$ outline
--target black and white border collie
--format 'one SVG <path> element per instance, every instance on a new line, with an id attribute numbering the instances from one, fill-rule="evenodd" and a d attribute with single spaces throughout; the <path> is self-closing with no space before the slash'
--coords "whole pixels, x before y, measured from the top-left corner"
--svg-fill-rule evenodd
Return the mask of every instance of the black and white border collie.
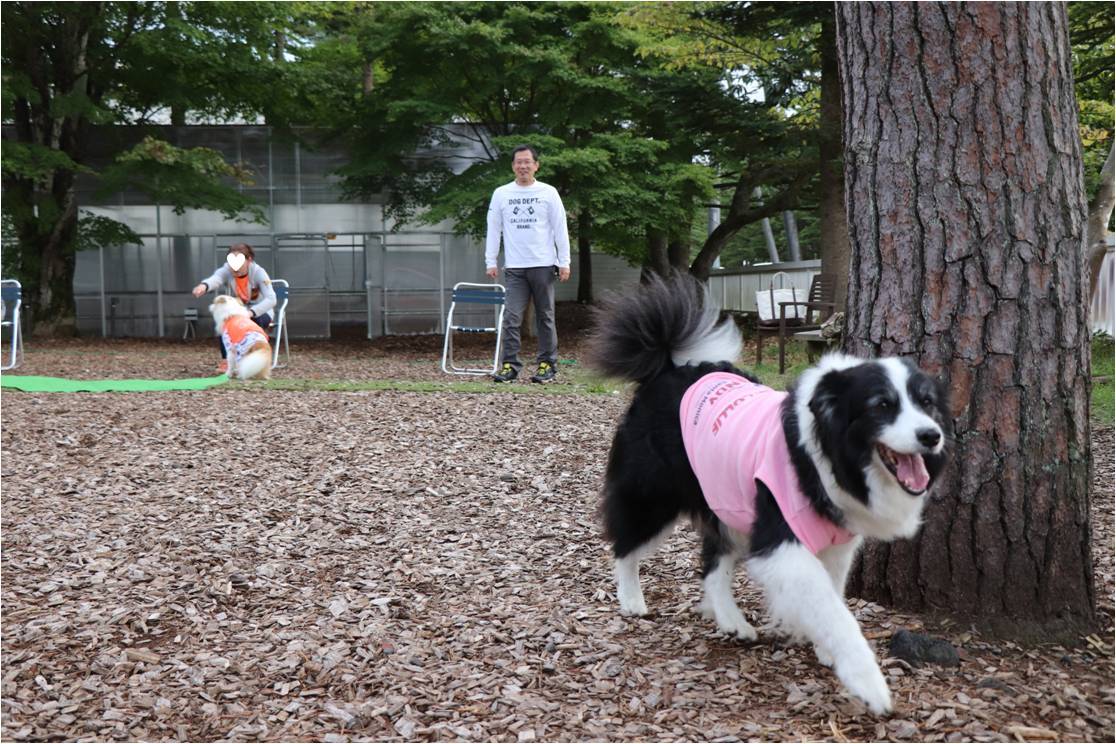
<path id="1" fill-rule="evenodd" d="M 728 525 L 710 507 L 686 452 L 679 412 L 684 397 L 704 376 L 718 372 L 756 380 L 731 365 L 741 352 L 740 333 L 730 318 L 719 322 L 719 313 L 699 283 L 685 274 L 666 280 L 654 279 L 632 294 L 615 298 L 597 311 L 597 326 L 591 344 L 591 364 L 604 375 L 638 382 L 632 403 L 618 427 L 610 451 L 603 491 L 602 513 L 606 534 L 613 546 L 618 598 L 622 614 L 644 615 L 648 612 L 639 582 L 639 563 L 667 538 L 680 518 L 689 518 L 702 535 L 703 598 L 697 609 L 722 631 L 750 641 L 757 635 L 732 597 L 733 565 L 742 558 L 750 577 L 761 586 L 773 626 L 797 639 L 810 640 L 822 665 L 831 666 L 845 687 L 878 715 L 891 711 L 891 695 L 874 655 L 843 597 L 849 568 L 864 537 L 887 541 L 916 534 L 927 495 L 945 466 L 952 429 L 945 389 L 906 359 L 886 358 L 868 361 L 836 353 L 805 372 L 777 410 L 774 421 L 781 420 L 791 477 L 806 505 L 847 538 L 814 553 L 797 538 L 766 483 L 754 479 L 754 520 L 746 533 Z M 717 445 L 705 458 L 734 457 L 732 447 Z"/>

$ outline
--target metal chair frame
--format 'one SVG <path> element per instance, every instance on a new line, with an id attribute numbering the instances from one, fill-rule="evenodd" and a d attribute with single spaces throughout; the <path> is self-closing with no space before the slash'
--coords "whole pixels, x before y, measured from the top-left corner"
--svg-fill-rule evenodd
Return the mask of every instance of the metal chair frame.
<path id="1" fill-rule="evenodd" d="M 5 306 L 4 319 L 0 323 L 0 327 L 12 327 L 11 337 L 10 356 L 7 363 L 0 365 L 0 370 L 8 370 L 18 367 L 21 362 L 23 346 L 20 311 L 22 302 L 22 288 L 19 280 L 9 279 L 0 280 L 0 295 Z M 10 321 L 7 317 L 6 306 L 8 302 L 13 304 Z"/>
<path id="2" fill-rule="evenodd" d="M 286 280 L 278 279 L 272 279 L 272 285 L 276 295 L 276 305 L 274 326 L 276 330 L 273 354 L 272 369 L 286 367 L 290 362 L 289 337 L 286 320 L 286 310 L 289 300 L 289 284 Z M 281 343 L 285 349 L 285 361 L 281 364 L 279 363 L 280 347 Z"/>
<path id="3" fill-rule="evenodd" d="M 451 296 L 451 302 L 447 316 L 442 362 L 442 371 L 449 374 L 472 375 L 494 375 L 498 369 L 503 327 L 503 319 L 506 306 L 506 288 L 500 284 L 484 284 L 460 282 L 454 285 Z M 492 367 L 486 369 L 458 366 L 453 357 L 453 335 L 455 331 L 466 333 L 496 333 L 496 341 Z M 492 305 L 496 312 L 495 325 L 490 327 L 462 326 L 454 325 L 453 319 L 455 310 L 458 304 Z"/>

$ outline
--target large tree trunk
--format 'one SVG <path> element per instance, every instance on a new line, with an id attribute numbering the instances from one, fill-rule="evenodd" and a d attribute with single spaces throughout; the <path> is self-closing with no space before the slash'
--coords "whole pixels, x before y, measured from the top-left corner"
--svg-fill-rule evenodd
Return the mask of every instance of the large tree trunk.
<path id="1" fill-rule="evenodd" d="M 43 178 L 4 178 L 5 190 L 17 207 L 10 212 L 19 242 L 18 278 L 22 281 L 31 330 L 42 335 L 71 335 L 76 332 L 73 280 L 78 219 L 74 172 L 57 168 L 51 175 Z M 36 95 L 15 100 L 13 120 L 17 141 L 60 151 L 77 163 L 81 163 L 86 129 L 80 117 L 58 112 L 56 98 L 91 96 L 87 56 L 90 34 L 102 11 L 100 2 L 82 5 L 80 12 L 67 17 L 57 30 L 57 42 L 50 48 L 50 57 L 28 66 L 26 71 Z M 41 53 L 36 47 L 21 52 L 28 55 Z"/>
<path id="2" fill-rule="evenodd" d="M 586 304 L 592 304 L 593 298 L 592 258 L 591 250 L 592 215 L 584 208 L 579 212 L 577 237 L 578 243 L 578 289 L 577 298 L 579 303 Z"/>
<path id="3" fill-rule="evenodd" d="M 32 317 L 37 334 L 67 336 L 76 334 L 76 307 L 73 289 L 73 280 L 76 264 L 75 243 L 77 236 L 78 212 L 73 175 L 67 172 L 57 176 L 52 200 L 59 210 L 59 216 L 52 226 L 48 234 L 42 237 L 39 247 L 41 258 L 38 288 L 39 292 Z"/>
<path id="4" fill-rule="evenodd" d="M 843 115 L 841 97 L 840 72 L 837 57 L 835 15 L 827 12 L 822 18 L 819 45 L 821 62 L 819 140 L 820 180 L 819 219 L 820 225 L 819 245 L 822 271 L 836 277 L 836 303 L 839 310 L 844 308 L 847 294 L 850 249 L 845 204 L 842 140 Z"/>
<path id="5" fill-rule="evenodd" d="M 1086 209 L 1065 7 L 1054 3 L 838 3 L 838 41 L 844 92 L 847 205 L 852 247 L 846 347 L 856 355 L 903 354 L 948 381 L 956 429 L 953 465 L 926 511 L 924 528 L 915 540 L 868 547 L 850 585 L 852 592 L 903 608 L 942 611 L 1019 636 L 1076 632 L 1095 623 L 1088 513 L 1091 457 L 1089 436 L 1090 352 L 1085 273 Z"/>
<path id="6" fill-rule="evenodd" d="M 35 204 L 40 215 L 30 210 L 20 209 L 10 212 L 18 244 L 18 260 L 13 266 L 24 287 L 24 300 L 29 326 L 36 335 L 74 335 L 76 331 L 75 305 L 73 289 L 73 278 L 76 261 L 74 246 L 77 233 L 77 206 L 72 173 L 62 172 L 54 176 L 51 190 L 38 191 L 28 182 L 6 182 L 6 186 L 14 189 L 10 193 L 19 204 Z M 41 214 L 49 214 L 51 219 L 44 219 Z"/>

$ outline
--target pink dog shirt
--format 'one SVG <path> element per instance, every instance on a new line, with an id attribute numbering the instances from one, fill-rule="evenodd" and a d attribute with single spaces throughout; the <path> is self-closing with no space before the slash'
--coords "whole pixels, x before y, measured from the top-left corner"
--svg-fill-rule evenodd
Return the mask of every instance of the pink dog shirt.
<path id="1" fill-rule="evenodd" d="M 799 487 L 784 435 L 780 406 L 787 396 L 734 374 L 717 372 L 703 376 L 686 391 L 680 406 L 680 419 L 685 450 L 710 508 L 726 524 L 741 532 L 750 533 L 756 519 L 756 478 L 771 490 L 784 517 L 795 536 L 815 555 L 823 549 L 848 542 L 853 535 L 817 513 Z"/>

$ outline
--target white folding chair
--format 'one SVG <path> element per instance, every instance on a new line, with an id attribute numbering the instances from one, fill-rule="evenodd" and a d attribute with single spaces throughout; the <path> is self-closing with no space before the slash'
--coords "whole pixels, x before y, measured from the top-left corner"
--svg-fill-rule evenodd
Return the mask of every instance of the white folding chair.
<path id="1" fill-rule="evenodd" d="M 19 366 L 21 361 L 23 345 L 22 338 L 20 311 L 22 300 L 22 289 L 19 281 L 12 279 L 0 280 L 0 294 L 2 298 L 0 305 L 0 327 L 11 327 L 10 355 L 8 361 L 0 366 L 0 370 L 8 370 Z M 9 303 L 12 307 L 9 317 Z M 0 351 L 0 357 L 4 356 Z"/>
<path id="2" fill-rule="evenodd" d="M 442 363 L 442 371 L 451 374 L 474 375 L 487 375 L 497 372 L 502 336 L 502 323 L 505 309 L 506 295 L 505 286 L 498 284 L 482 284 L 459 282 L 453 286 L 450 306 L 447 317 Z M 496 341 L 492 367 L 484 369 L 458 366 L 453 357 L 453 335 L 455 331 L 465 333 L 496 333 Z M 492 307 L 495 311 L 495 325 L 491 327 L 455 325 L 453 319 L 457 304 L 472 304 Z"/>
<path id="3" fill-rule="evenodd" d="M 276 304 L 273 325 L 275 329 L 275 336 L 272 368 L 282 368 L 289 364 L 290 357 L 289 344 L 286 320 L 286 310 L 289 299 L 289 285 L 286 280 L 278 279 L 272 279 L 272 286 L 276 295 Z M 283 364 L 279 364 L 280 344 L 285 348 L 285 360 Z"/>

